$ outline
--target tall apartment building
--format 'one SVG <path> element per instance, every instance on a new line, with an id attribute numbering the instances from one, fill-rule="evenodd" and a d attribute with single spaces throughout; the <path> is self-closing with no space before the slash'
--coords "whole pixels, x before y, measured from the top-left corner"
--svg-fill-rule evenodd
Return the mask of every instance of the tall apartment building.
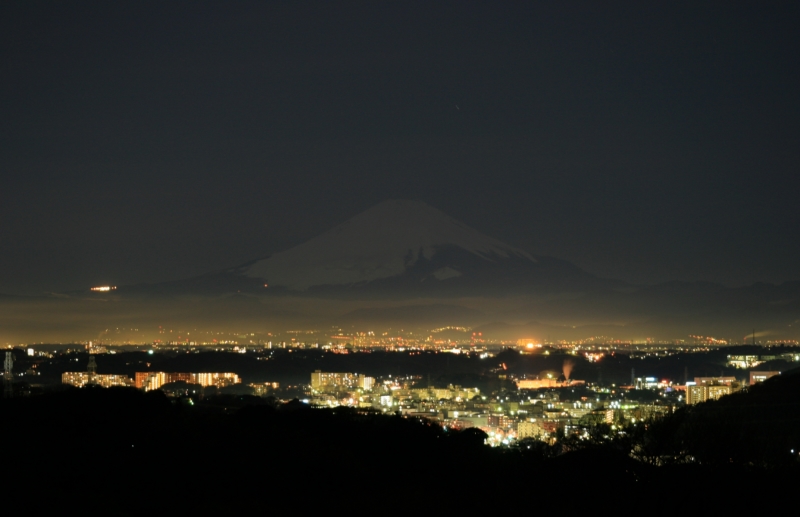
<path id="1" fill-rule="evenodd" d="M 521 440 L 525 438 L 543 438 L 546 433 L 540 423 L 532 421 L 520 421 L 517 426 L 517 438 Z"/>
<path id="2" fill-rule="evenodd" d="M 358 388 L 367 391 L 371 391 L 374 386 L 375 382 L 375 378 L 359 374 L 358 379 Z"/>
<path id="3" fill-rule="evenodd" d="M 236 373 L 209 373 L 165 372 L 136 372 L 135 377 L 135 386 L 146 391 L 159 389 L 164 384 L 181 381 L 193 384 L 199 384 L 204 387 L 209 386 L 225 387 L 242 382 Z"/>
<path id="4" fill-rule="evenodd" d="M 691 385 L 686 387 L 686 402 L 690 405 L 695 404 L 709 400 L 716 400 L 733 392 L 733 388 L 730 384 L 726 385 L 701 385 Z"/>
<path id="5" fill-rule="evenodd" d="M 236 373 L 197 373 L 193 375 L 195 380 L 194 382 L 205 387 L 208 386 L 225 387 L 240 383 L 242 381 Z"/>
<path id="6" fill-rule="evenodd" d="M 488 416 L 487 422 L 489 427 L 495 427 L 506 430 L 512 429 L 517 430 L 517 423 L 518 423 L 516 419 L 503 414 L 492 414 Z"/>
<path id="7" fill-rule="evenodd" d="M 311 387 L 315 390 L 338 388 L 344 389 L 357 387 L 359 378 L 356 374 L 350 373 L 340 373 L 324 372 L 317 370 L 311 374 Z"/>
<path id="8" fill-rule="evenodd" d="M 134 381 L 125 375 L 111 375 L 95 374 L 87 372 L 66 372 L 62 374 L 62 383 L 72 385 L 78 387 L 82 387 L 91 383 L 102 387 L 123 386 L 134 386 Z"/>

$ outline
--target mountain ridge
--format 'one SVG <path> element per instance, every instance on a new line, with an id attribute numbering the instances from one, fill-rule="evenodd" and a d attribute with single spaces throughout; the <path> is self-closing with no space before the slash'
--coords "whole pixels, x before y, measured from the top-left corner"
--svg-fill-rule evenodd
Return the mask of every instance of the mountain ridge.
<path id="1" fill-rule="evenodd" d="M 16 317 L 12 309 L 7 318 L 32 322 L 56 308 L 73 315 L 57 324 L 76 329 L 78 321 L 101 327 L 160 325 L 169 320 L 188 326 L 263 328 L 351 325 L 434 328 L 453 325 L 477 327 L 494 322 L 498 340 L 518 333 L 560 335 L 570 339 L 586 338 L 585 333 L 614 332 L 619 339 L 650 337 L 685 339 L 689 334 L 739 338 L 758 327 L 762 335 L 800 337 L 800 282 L 760 283 L 742 287 L 729 287 L 711 282 L 671 281 L 644 287 L 598 277 L 563 259 L 536 255 L 483 234 L 419 201 L 386 201 L 301 244 L 275 254 L 226 269 L 168 282 L 121 286 L 115 291 L 100 293 L 84 291 L 51 296 L 46 300 L 18 302 L 27 306 Z"/>

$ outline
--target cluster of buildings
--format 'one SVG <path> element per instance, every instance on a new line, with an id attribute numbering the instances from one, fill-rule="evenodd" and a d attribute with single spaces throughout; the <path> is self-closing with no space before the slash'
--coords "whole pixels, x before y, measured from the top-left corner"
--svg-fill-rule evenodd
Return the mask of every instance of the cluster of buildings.
<path id="1" fill-rule="evenodd" d="M 784 354 L 770 355 L 727 355 L 727 366 L 732 367 L 746 369 L 756 367 L 768 361 L 777 361 L 796 362 L 800 361 L 800 354 L 796 353 L 782 353 Z"/>
<path id="2" fill-rule="evenodd" d="M 317 371 L 311 374 L 311 388 L 307 402 L 318 407 L 350 406 L 400 414 L 410 417 L 421 417 L 452 429 L 480 428 L 488 434 L 490 442 L 497 445 L 525 438 L 553 439 L 559 432 L 579 433 L 598 423 L 620 424 L 626 421 L 641 421 L 666 415 L 674 411 L 674 406 L 668 403 L 642 404 L 624 401 L 620 393 L 618 400 L 602 394 L 604 400 L 584 397 L 573 400 L 560 400 L 565 390 L 518 391 L 510 396 L 499 394 L 483 394 L 479 389 L 452 385 L 445 388 L 419 386 L 421 379 L 409 377 L 397 377 L 378 380 L 353 373 L 333 373 Z M 572 386 L 584 386 L 584 382 L 554 381 L 554 385 L 534 387 L 568 388 Z"/>
<path id="3" fill-rule="evenodd" d="M 134 386 L 145 391 L 156 390 L 167 384 L 181 381 L 190 384 L 197 384 L 204 387 L 214 386 L 220 388 L 241 383 L 239 376 L 234 373 L 196 373 L 174 372 L 136 372 L 133 379 L 126 375 L 112 374 L 96 374 L 97 367 L 94 355 L 90 355 L 86 372 L 66 372 L 62 374 L 62 383 L 78 387 L 93 385 L 108 387 L 120 386 L 127 387 Z"/>
<path id="4" fill-rule="evenodd" d="M 227 373 L 211 372 L 203 373 L 181 372 L 136 372 L 133 378 L 126 375 L 116 374 L 100 374 L 96 372 L 97 367 L 94 355 L 90 355 L 86 372 L 66 372 L 62 374 L 61 380 L 63 384 L 79 387 L 94 385 L 108 388 L 117 386 L 126 387 L 134 387 L 146 391 L 157 390 L 170 384 L 178 382 L 206 387 L 212 387 L 223 388 L 241 384 L 241 378 L 235 373 Z M 276 382 L 249 383 L 253 394 L 257 396 L 267 396 L 279 389 L 280 385 Z M 350 378 L 329 378 L 323 382 L 350 382 Z M 361 380 L 360 385 L 371 389 L 374 379 Z M 169 391 L 168 395 L 174 395 L 183 391 L 179 389 L 178 391 Z"/>
<path id="5" fill-rule="evenodd" d="M 697 377 L 694 381 L 686 384 L 686 404 L 691 405 L 710 400 L 716 400 L 724 396 L 740 390 L 742 387 L 735 377 L 719 377 L 715 378 L 709 377 Z"/>
<path id="6" fill-rule="evenodd" d="M 693 404 L 716 399 L 744 388 L 748 381 L 739 381 L 734 377 L 698 377 L 684 385 L 677 385 L 651 377 L 633 378 L 631 386 L 612 388 L 593 387 L 579 390 L 568 388 L 586 388 L 586 382 L 553 378 L 516 380 L 518 392 L 509 394 L 484 394 L 478 389 L 451 385 L 446 388 L 420 387 L 420 378 L 398 377 L 377 380 L 364 375 L 315 371 L 311 376 L 310 404 L 321 407 L 348 406 L 373 409 L 415 417 L 422 417 L 453 429 L 480 428 L 488 434 L 490 442 L 497 445 L 527 438 L 552 440 L 559 434 L 588 434 L 588 429 L 598 424 L 623 425 L 661 418 L 672 413 L 679 404 Z M 653 391 L 658 395 L 649 402 L 630 400 L 628 394 L 631 389 Z M 780 373 L 776 371 L 754 372 L 750 373 L 750 385 L 756 384 Z M 583 395 L 569 397 L 577 391 Z"/>
<path id="7" fill-rule="evenodd" d="M 599 424 L 623 425 L 657 419 L 672 413 L 678 404 L 695 404 L 720 398 L 744 388 L 748 383 L 733 377 L 698 377 L 684 385 L 677 385 L 651 377 L 635 378 L 632 370 L 631 386 L 609 387 L 587 386 L 584 381 L 569 379 L 573 362 L 566 360 L 562 377 L 554 373 L 541 379 L 514 379 L 518 389 L 505 392 L 487 394 L 474 387 L 451 385 L 444 387 L 425 386 L 420 377 L 396 377 L 377 378 L 357 373 L 316 371 L 311 373 L 306 402 L 317 407 L 351 406 L 414 417 L 421 417 L 452 429 L 480 428 L 486 432 L 492 445 L 500 445 L 527 438 L 553 440 L 560 435 L 587 435 L 590 428 Z M 90 355 L 87 372 L 67 372 L 62 375 L 62 382 L 76 386 L 132 386 L 146 391 L 160 389 L 168 384 L 180 382 L 207 387 L 215 386 L 221 388 L 241 384 L 241 379 L 234 373 L 137 372 L 133 378 L 123 375 L 97 375 L 94 356 Z M 249 384 L 255 395 L 266 396 L 279 388 L 277 383 Z M 756 384 L 781 373 L 776 371 L 750 371 L 749 385 Z M 650 402 L 636 401 L 632 390 L 651 390 L 657 393 L 656 398 L 639 398 Z M 506 373 L 497 373 L 501 379 L 507 379 Z"/>
<path id="8" fill-rule="evenodd" d="M 692 405 L 710 400 L 716 400 L 724 396 L 740 390 L 744 387 L 744 383 L 737 380 L 736 377 L 696 377 L 693 382 L 688 382 L 685 387 L 686 393 L 686 404 Z M 780 371 L 750 371 L 749 385 L 754 385 L 764 381 L 776 375 L 780 375 Z"/>

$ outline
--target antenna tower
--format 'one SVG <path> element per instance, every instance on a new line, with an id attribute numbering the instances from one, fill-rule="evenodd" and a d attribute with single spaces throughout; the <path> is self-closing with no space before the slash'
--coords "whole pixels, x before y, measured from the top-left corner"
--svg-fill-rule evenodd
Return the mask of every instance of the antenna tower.
<path id="1" fill-rule="evenodd" d="M 89 361 L 87 367 L 87 371 L 88 377 L 87 384 L 92 385 L 96 384 L 96 380 L 97 366 L 96 361 L 94 355 L 89 355 Z"/>
<path id="2" fill-rule="evenodd" d="M 4 362 L 4 398 L 13 398 L 13 362 L 14 364 L 13 352 L 7 350 Z"/>

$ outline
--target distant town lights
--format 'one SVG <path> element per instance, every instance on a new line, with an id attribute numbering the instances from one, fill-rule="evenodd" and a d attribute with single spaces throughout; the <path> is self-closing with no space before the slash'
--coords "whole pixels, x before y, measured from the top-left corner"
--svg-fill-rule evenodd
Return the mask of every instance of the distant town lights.
<path id="1" fill-rule="evenodd" d="M 118 288 L 115 286 L 97 286 L 91 288 L 92 291 L 105 292 L 115 290 Z"/>

